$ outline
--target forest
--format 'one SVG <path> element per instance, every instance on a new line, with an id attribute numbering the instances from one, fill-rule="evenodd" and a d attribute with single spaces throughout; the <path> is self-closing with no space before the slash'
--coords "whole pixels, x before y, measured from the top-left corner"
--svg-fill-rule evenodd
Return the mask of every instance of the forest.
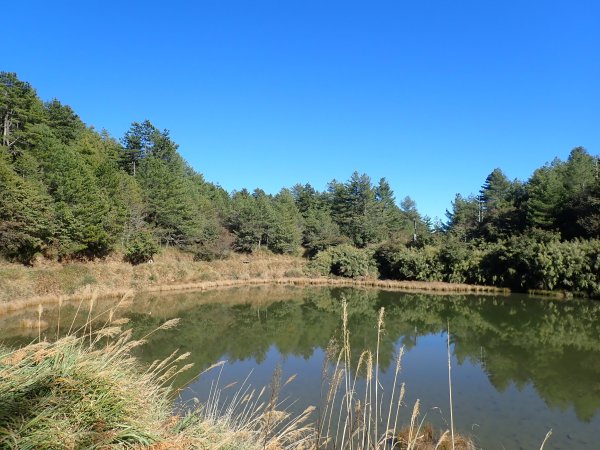
<path id="1" fill-rule="evenodd" d="M 0 254 L 4 260 L 33 266 L 44 258 L 63 262 L 100 259 L 117 254 L 133 264 L 147 263 L 165 246 L 193 253 L 198 260 L 226 259 L 232 252 L 250 253 L 269 252 L 307 257 L 314 274 L 353 277 L 378 277 L 406 280 L 454 282 L 503 286 L 517 291 L 556 290 L 600 298 L 600 158 L 581 147 L 574 148 L 565 162 L 558 158 L 535 170 L 528 180 L 511 180 L 498 168 L 482 178 L 483 184 L 475 195 L 456 195 L 444 223 L 436 223 L 419 213 L 415 203 L 408 195 L 398 202 L 386 179 L 375 182 L 367 175 L 355 172 L 345 181 L 332 180 L 322 192 L 307 184 L 296 184 L 273 195 L 259 189 L 228 192 L 219 186 L 208 182 L 182 158 L 167 129 L 160 130 L 148 120 L 133 122 L 126 134 L 118 139 L 83 122 L 72 108 L 56 99 L 44 102 L 29 83 L 19 79 L 15 73 L 0 72 Z"/>

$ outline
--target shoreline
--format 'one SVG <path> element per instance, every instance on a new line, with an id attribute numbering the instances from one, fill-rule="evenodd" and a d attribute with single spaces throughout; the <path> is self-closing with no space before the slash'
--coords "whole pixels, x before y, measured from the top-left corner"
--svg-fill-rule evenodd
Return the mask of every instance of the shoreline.
<path id="1" fill-rule="evenodd" d="M 509 289 L 490 286 L 437 282 L 405 281 L 393 280 L 336 278 L 318 277 L 280 277 L 271 278 L 226 279 L 193 283 L 163 284 L 147 286 L 146 288 L 137 288 L 106 289 L 89 287 L 73 294 L 54 294 L 28 298 L 0 303 L 0 315 L 6 314 L 28 308 L 67 301 L 76 301 L 96 295 L 101 298 L 116 298 L 132 293 L 155 293 L 166 292 L 203 291 L 242 286 L 277 285 L 301 286 L 364 287 L 398 291 L 427 293 L 437 295 L 466 294 L 498 294 L 507 295 L 511 293 Z"/>

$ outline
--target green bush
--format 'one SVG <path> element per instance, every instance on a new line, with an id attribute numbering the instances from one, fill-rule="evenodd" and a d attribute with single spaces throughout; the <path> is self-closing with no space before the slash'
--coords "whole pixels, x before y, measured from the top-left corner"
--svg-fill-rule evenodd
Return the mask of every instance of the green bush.
<path id="1" fill-rule="evenodd" d="M 373 257 L 373 251 L 370 249 L 359 249 L 347 244 L 343 244 L 335 247 L 332 247 L 318 253 L 315 258 L 311 261 L 310 267 L 323 275 L 333 275 L 352 278 L 371 276 L 377 276 L 376 266 Z"/>
<path id="2" fill-rule="evenodd" d="M 439 248 L 427 245 L 421 248 L 411 247 L 407 247 L 403 244 L 393 243 L 389 243 L 382 246 L 376 250 L 374 257 L 380 272 L 383 277 L 402 280 L 429 281 L 442 281 L 443 277 L 442 266 L 439 260 Z"/>
<path id="3" fill-rule="evenodd" d="M 159 250 L 159 248 L 154 237 L 150 232 L 143 231 L 136 234 L 131 240 L 126 249 L 125 256 L 125 260 L 135 265 L 151 261 L 153 257 Z"/>

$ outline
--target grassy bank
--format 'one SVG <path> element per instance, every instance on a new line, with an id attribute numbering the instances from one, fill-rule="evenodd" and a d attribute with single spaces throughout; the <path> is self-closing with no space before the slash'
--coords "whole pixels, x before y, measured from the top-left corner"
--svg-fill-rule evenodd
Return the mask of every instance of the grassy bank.
<path id="1" fill-rule="evenodd" d="M 379 280 L 374 278 L 356 279 L 313 276 L 308 268 L 306 258 L 276 255 L 235 255 L 227 260 L 207 262 L 194 261 L 191 255 L 174 251 L 167 251 L 156 258 L 154 263 L 134 266 L 116 259 L 92 262 L 75 262 L 67 264 L 47 263 L 34 267 L 5 263 L 0 264 L 0 314 L 45 303 L 55 303 L 61 300 L 75 300 L 88 297 L 92 291 L 102 296 L 120 297 L 128 291 L 145 292 L 162 292 L 186 290 L 203 290 L 242 285 L 277 284 L 312 285 L 361 286 L 388 289 L 450 293 L 454 292 L 495 293 L 508 293 L 506 289 L 487 286 L 433 282 Z"/>

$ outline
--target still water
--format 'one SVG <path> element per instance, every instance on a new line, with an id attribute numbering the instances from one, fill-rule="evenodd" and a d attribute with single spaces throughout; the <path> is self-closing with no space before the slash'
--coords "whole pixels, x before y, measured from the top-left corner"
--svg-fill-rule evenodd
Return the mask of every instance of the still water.
<path id="1" fill-rule="evenodd" d="M 310 404 L 318 406 L 325 350 L 332 338 L 340 338 L 342 298 L 347 300 L 351 344 L 354 355 L 376 346 L 378 310 L 385 307 L 385 330 L 379 351 L 380 379 L 384 391 L 390 392 L 393 381 L 395 357 L 401 347 L 405 349 L 399 381 L 406 383 L 405 405 L 401 411 L 401 419 L 408 423 L 414 402 L 419 398 L 426 421 L 445 429 L 449 421 L 448 394 L 447 329 L 449 323 L 455 429 L 472 437 L 481 449 L 538 449 L 547 431 L 554 431 L 545 449 L 600 449 L 600 303 L 584 301 L 557 301 L 521 296 L 439 296 L 347 288 L 300 288 L 280 287 L 254 287 L 172 295 L 141 295 L 120 314 L 130 318 L 135 334 L 142 336 L 170 318 L 181 317 L 178 328 L 153 334 L 137 355 L 145 365 L 165 357 L 175 350 L 190 352 L 194 368 L 175 381 L 181 392 L 178 402 L 185 403 L 194 398 L 204 400 L 217 379 L 221 387 L 247 378 L 252 385 L 259 387 L 269 384 L 276 368 L 281 367 L 283 381 L 295 374 L 296 378 L 283 391 L 291 409 L 300 411 Z M 37 319 L 37 311 L 22 311 L 11 316 L 0 317 L 0 342 L 14 346 L 37 339 L 38 329 L 26 331 L 19 325 L 23 319 Z M 43 333 L 51 338 L 56 329 L 57 309 L 46 308 L 42 317 L 49 325 Z M 70 323 L 77 308 L 78 304 L 62 306 L 61 323 Z M 221 360 L 227 361 L 223 369 L 196 376 L 204 369 Z M 78 315 L 88 317 L 83 307 Z"/>

